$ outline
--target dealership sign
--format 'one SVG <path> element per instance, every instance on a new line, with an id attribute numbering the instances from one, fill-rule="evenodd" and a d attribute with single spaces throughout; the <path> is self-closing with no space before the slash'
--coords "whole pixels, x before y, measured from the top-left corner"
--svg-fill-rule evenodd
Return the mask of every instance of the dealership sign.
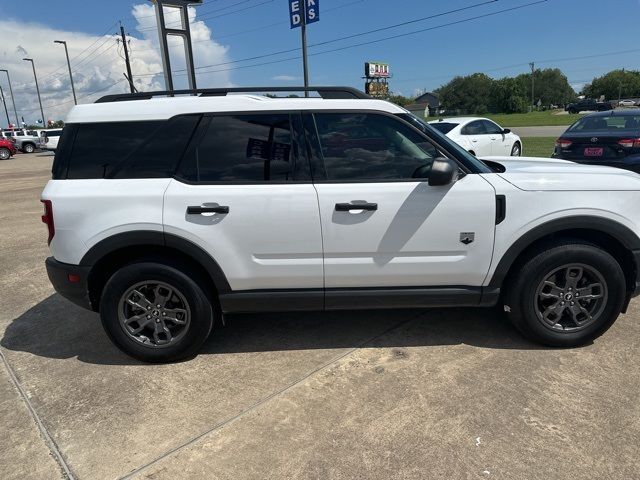
<path id="1" fill-rule="evenodd" d="M 289 9 L 291 29 L 302 26 L 303 22 L 308 25 L 309 24 L 319 21 L 319 0 L 289 0 Z"/>
<path id="2" fill-rule="evenodd" d="M 365 76 L 368 78 L 390 78 L 390 72 L 389 65 L 385 63 L 375 62 L 365 62 Z"/>

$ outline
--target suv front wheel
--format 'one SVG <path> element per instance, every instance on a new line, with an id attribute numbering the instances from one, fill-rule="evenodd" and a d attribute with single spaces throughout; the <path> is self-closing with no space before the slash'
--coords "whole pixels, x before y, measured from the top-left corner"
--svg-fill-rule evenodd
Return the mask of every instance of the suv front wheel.
<path id="1" fill-rule="evenodd" d="M 100 315 L 105 330 L 115 345 L 128 355 L 146 362 L 160 362 L 175 361 L 195 355 L 210 333 L 213 323 L 213 309 L 206 295 L 198 284 L 179 269 L 159 263 L 144 262 L 127 265 L 116 272 L 107 282 L 102 293 L 100 304 Z"/>
<path id="2" fill-rule="evenodd" d="M 513 324 L 526 336 L 533 340 L 550 346 L 571 347 L 585 344 L 605 332 L 613 323 L 621 311 L 625 297 L 626 287 L 624 274 L 619 264 L 610 254 L 594 245 L 567 240 L 552 244 L 530 255 L 511 277 L 505 300 Z"/>

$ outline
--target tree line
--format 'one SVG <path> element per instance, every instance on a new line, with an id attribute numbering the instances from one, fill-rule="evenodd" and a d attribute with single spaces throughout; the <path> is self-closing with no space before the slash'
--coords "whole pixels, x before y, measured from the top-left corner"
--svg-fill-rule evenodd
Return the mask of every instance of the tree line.
<path id="1" fill-rule="evenodd" d="M 447 109 L 479 114 L 492 113 L 519 113 L 526 112 L 532 104 L 546 107 L 561 106 L 577 100 L 578 94 L 571 86 L 562 71 L 556 68 L 534 70 L 532 83 L 532 73 L 526 73 L 513 77 L 494 79 L 483 73 L 476 73 L 464 76 L 457 76 L 434 91 L 439 98 L 441 105 Z M 640 97 L 640 70 L 614 70 L 594 79 L 578 93 L 588 98 L 602 98 L 615 101 L 619 99 Z M 394 102 L 403 106 L 411 103 L 414 99 L 393 94 L 389 99 Z"/>

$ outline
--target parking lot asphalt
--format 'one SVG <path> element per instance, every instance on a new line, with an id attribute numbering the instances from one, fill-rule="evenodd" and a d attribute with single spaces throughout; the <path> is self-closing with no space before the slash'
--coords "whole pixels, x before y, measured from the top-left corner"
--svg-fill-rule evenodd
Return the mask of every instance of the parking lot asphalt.
<path id="1" fill-rule="evenodd" d="M 0 479 L 102 478 L 319 479 L 474 479 L 629 479 L 640 478 L 640 371 L 636 354 L 640 346 L 640 305 L 636 300 L 610 331 L 590 345 L 575 349 L 545 349 L 522 339 L 496 309 L 402 310 L 325 313 L 230 315 L 226 327 L 218 326 L 196 359 L 169 365 L 144 365 L 125 356 L 109 343 L 96 314 L 79 309 L 54 293 L 47 279 L 43 262 L 48 253 L 38 197 L 49 175 L 52 156 L 35 153 L 0 163 Z"/>

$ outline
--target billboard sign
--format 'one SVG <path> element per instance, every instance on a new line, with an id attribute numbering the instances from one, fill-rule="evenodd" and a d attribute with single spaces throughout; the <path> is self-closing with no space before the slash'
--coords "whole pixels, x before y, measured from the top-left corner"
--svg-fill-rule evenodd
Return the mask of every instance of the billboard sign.
<path id="1" fill-rule="evenodd" d="M 388 64 L 379 62 L 365 62 L 365 76 L 368 78 L 390 78 L 390 69 Z"/>
<path id="2" fill-rule="evenodd" d="M 289 9 L 291 29 L 296 28 L 301 26 L 304 20 L 307 25 L 319 21 L 319 0 L 289 0 Z"/>

